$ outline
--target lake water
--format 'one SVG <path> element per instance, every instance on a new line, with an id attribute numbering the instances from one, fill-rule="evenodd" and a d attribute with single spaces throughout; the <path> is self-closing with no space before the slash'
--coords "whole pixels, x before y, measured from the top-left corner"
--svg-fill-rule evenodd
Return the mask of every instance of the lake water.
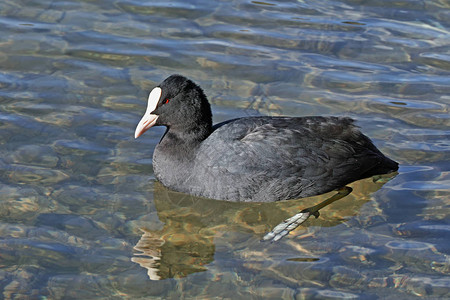
<path id="1" fill-rule="evenodd" d="M 143 1 L 131 0 L 99 1 L 1 0 L 0 11 L 0 298 L 9 299 L 336 299 L 450 298 L 450 174 L 450 34 L 450 3 L 444 0 L 228 1 Z M 398 175 L 389 181 L 367 179 L 352 184 L 353 193 L 323 209 L 318 219 L 312 218 L 278 243 L 260 242 L 264 234 L 285 218 L 334 194 L 270 204 L 240 204 L 197 198 L 167 190 L 154 180 L 151 156 L 164 128 L 153 128 L 136 141 L 133 132 L 145 109 L 148 92 L 171 73 L 184 74 L 202 86 L 212 103 L 215 122 L 248 115 L 336 115 L 352 117 L 381 150 L 401 164 Z"/>

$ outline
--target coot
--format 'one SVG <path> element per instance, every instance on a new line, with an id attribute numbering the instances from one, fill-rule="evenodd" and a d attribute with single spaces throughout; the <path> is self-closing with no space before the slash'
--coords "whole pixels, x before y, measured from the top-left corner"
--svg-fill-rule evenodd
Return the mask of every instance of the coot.
<path id="1" fill-rule="evenodd" d="M 398 164 L 381 153 L 373 144 L 370 139 L 361 133 L 350 118 L 313 116 L 307 117 L 247 117 L 235 119 L 212 125 L 212 115 L 209 103 L 202 89 L 192 81 L 180 75 L 172 75 L 151 91 L 146 112 L 136 128 L 135 138 L 139 137 L 152 126 L 163 126 L 167 128 L 153 155 L 153 166 L 156 177 L 162 184 L 173 190 L 198 196 L 231 201 L 267 202 L 292 199 L 316 195 L 331 191 L 357 180 L 379 174 L 389 173 L 398 170 Z"/>

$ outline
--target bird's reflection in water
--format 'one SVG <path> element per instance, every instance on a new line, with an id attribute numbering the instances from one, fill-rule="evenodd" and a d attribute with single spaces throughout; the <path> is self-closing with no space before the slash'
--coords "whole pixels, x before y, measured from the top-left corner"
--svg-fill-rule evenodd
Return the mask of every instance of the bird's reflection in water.
<path id="1" fill-rule="evenodd" d="M 171 191 L 156 181 L 154 188 L 154 201 L 160 221 L 164 223 L 164 227 L 158 231 L 141 228 L 143 234 L 134 248 L 135 252 L 132 261 L 147 269 L 149 278 L 153 280 L 160 280 L 168 278 L 181 278 L 193 273 L 207 271 L 207 265 L 213 261 L 215 250 L 215 238 L 225 238 L 224 233 L 235 232 L 245 232 L 254 237 L 253 242 L 260 243 L 262 236 L 283 220 L 297 213 L 300 209 L 305 208 L 323 201 L 334 193 L 328 193 L 323 195 L 295 200 L 272 203 L 239 203 L 200 198 L 185 194 Z M 370 196 L 384 184 L 385 180 L 379 180 L 375 182 L 371 178 L 358 181 L 350 185 L 354 189 L 351 194 L 321 210 L 319 219 L 311 218 L 290 234 L 302 234 L 310 226 L 330 227 L 344 222 L 350 217 L 356 215 L 363 204 L 370 200 Z"/>

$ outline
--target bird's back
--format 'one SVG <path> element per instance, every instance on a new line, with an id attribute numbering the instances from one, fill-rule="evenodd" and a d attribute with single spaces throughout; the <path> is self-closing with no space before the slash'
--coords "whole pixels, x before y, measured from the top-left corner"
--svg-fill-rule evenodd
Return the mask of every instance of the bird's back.
<path id="1" fill-rule="evenodd" d="M 189 193 L 211 198 L 235 201 L 251 201 L 266 202 L 299 198 L 324 193 L 343 186 L 353 181 L 375 175 L 394 171 L 398 168 L 397 164 L 383 155 L 366 136 L 359 131 L 350 118 L 327 117 L 307 117 L 301 118 L 279 117 L 253 117 L 232 120 L 216 125 L 212 134 L 201 143 L 196 153 L 190 185 Z"/>

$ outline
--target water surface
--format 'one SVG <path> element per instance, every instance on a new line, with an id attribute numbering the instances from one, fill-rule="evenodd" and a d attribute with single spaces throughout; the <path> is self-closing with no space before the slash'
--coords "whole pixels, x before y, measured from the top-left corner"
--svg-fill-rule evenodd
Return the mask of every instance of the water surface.
<path id="1" fill-rule="evenodd" d="M 449 152 L 450 52 L 449 33 L 450 7 L 447 1 L 436 0 L 362 1 L 134 1 L 25 1 L 7 0 L 0 2 L 0 246 L 0 297 L 7 299 L 121 299 L 152 298 L 311 299 L 445 298 L 450 296 Z M 336 115 L 352 117 L 381 150 L 401 164 L 399 174 L 388 183 L 367 179 L 352 184 L 353 194 L 323 209 L 319 219 L 311 219 L 278 243 L 261 243 L 262 236 L 279 222 L 303 208 L 329 197 L 332 193 L 311 198 L 268 204 L 241 204 L 197 198 L 167 190 L 155 181 L 152 169 L 151 154 L 164 129 L 154 127 L 138 140 L 133 140 L 134 129 L 144 111 L 149 90 L 172 73 L 184 74 L 202 86 L 212 103 L 215 122 L 248 115 Z"/>

